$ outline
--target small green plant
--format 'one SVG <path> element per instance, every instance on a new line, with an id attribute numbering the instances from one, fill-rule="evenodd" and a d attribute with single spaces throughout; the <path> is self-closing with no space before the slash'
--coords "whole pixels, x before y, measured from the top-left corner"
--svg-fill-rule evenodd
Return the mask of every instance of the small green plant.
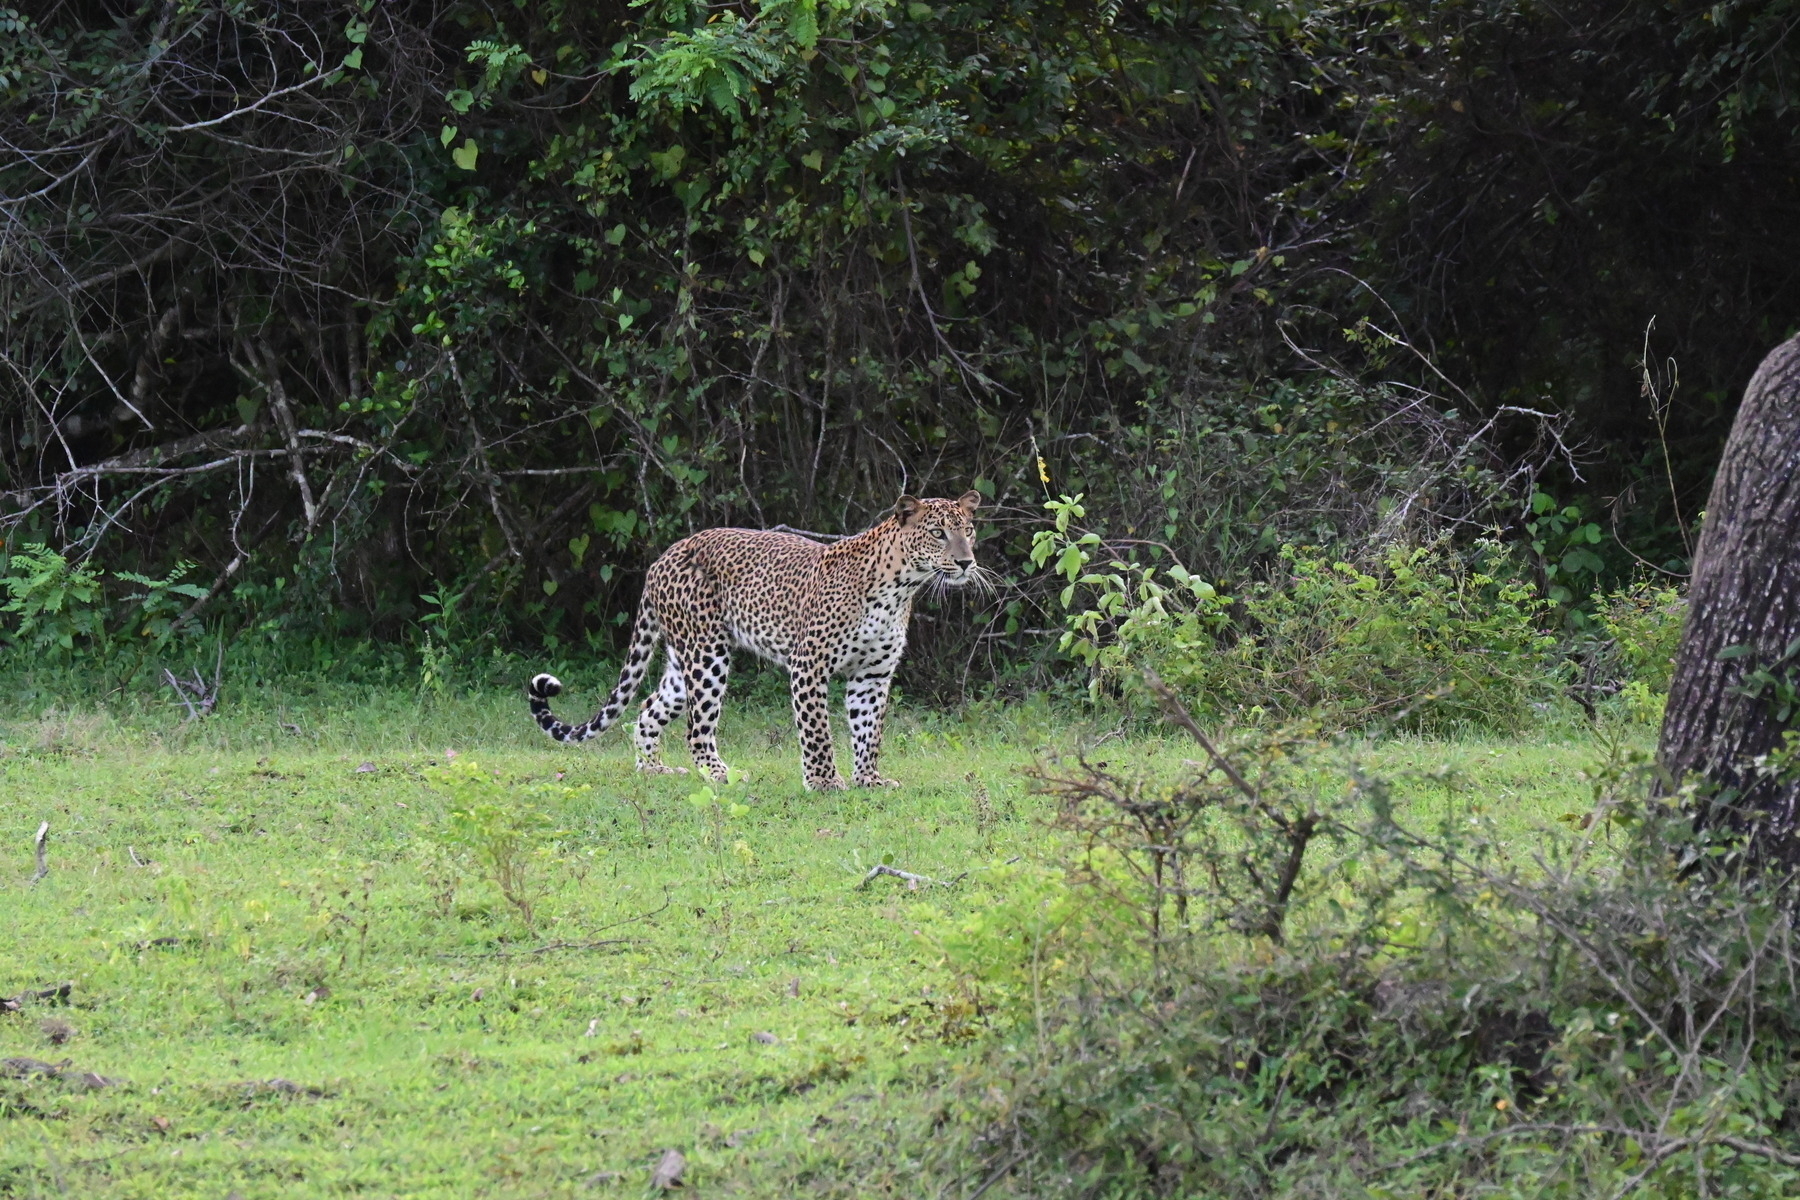
<path id="1" fill-rule="evenodd" d="M 739 784 L 735 776 L 727 785 L 727 794 L 721 795 L 709 784 L 688 795 L 687 801 L 702 818 L 701 844 L 704 850 L 711 854 L 721 886 L 732 883 L 727 870 L 729 859 L 735 857 L 745 869 L 755 866 L 755 856 L 746 838 L 736 837 L 727 848 L 727 839 L 731 837 L 731 823 L 748 815 L 751 810 L 749 805 L 736 797 Z"/>
<path id="2" fill-rule="evenodd" d="M 192 562 L 178 561 L 162 579 L 128 571 L 113 572 L 111 578 L 140 590 L 109 599 L 106 588 L 107 572 L 83 562 L 71 562 L 64 554 L 34 542 L 6 556 L 0 568 L 0 587 L 8 597 L 0 612 L 15 615 L 17 623 L 10 636 L 36 649 L 72 659 L 79 653 L 91 653 L 106 661 L 117 644 L 136 649 L 131 674 L 151 656 L 200 631 L 189 611 L 194 602 L 208 595 L 205 588 L 181 581 L 192 568 Z"/>
<path id="3" fill-rule="evenodd" d="M 987 787 L 976 771 L 970 771 L 965 776 L 965 781 L 969 784 L 977 834 L 985 848 L 991 846 L 993 833 L 998 822 L 998 815 Z"/>
<path id="4" fill-rule="evenodd" d="M 1164 568 L 1109 557 L 1103 568 L 1094 569 L 1095 557 L 1107 551 L 1101 536 L 1091 531 L 1076 533 L 1074 523 L 1086 517 L 1082 494 L 1046 501 L 1053 527 L 1035 533 L 1030 557 L 1037 568 L 1049 570 L 1066 580 L 1059 601 L 1070 616 L 1059 646 L 1091 669 L 1090 693 L 1097 697 L 1109 678 L 1130 669 L 1148 655 L 1168 667 L 1167 659 L 1202 655 L 1212 651 L 1229 622 L 1230 597 L 1220 596 L 1213 586 L 1176 563 Z M 1092 589 L 1088 605 L 1078 608 L 1076 600 L 1080 588 Z"/>
<path id="5" fill-rule="evenodd" d="M 546 890 L 540 872 L 554 857 L 561 830 L 533 801 L 530 793 L 503 782 L 497 774 L 466 758 L 429 771 L 428 778 L 448 794 L 453 802 L 444 835 L 446 842 L 470 854 L 483 874 L 519 914 L 529 935 L 536 936 L 537 906 Z"/>
<path id="6" fill-rule="evenodd" d="M 1619 700 L 1631 722 L 1653 726 L 1661 724 L 1686 610 L 1686 601 L 1680 588 L 1642 581 L 1606 595 L 1597 619 L 1612 642 L 1614 667 L 1618 674 Z"/>
<path id="7" fill-rule="evenodd" d="M 42 544 L 29 544 L 8 555 L 0 582 L 9 598 L 0 611 L 16 615 L 17 624 L 12 634 L 20 641 L 41 650 L 59 650 L 72 654 L 78 641 L 99 642 L 105 635 L 102 573 L 83 564 L 71 564 L 66 557 Z"/>
<path id="8" fill-rule="evenodd" d="M 1559 505 L 1553 496 L 1541 491 L 1533 491 L 1530 502 L 1530 516 L 1524 527 L 1544 581 L 1546 595 L 1550 602 L 1572 615 L 1578 625 L 1583 619 L 1576 606 L 1585 604 L 1605 568 L 1605 562 L 1595 548 L 1603 544 L 1605 535 L 1597 522 L 1589 520 L 1580 504 Z"/>
<path id="9" fill-rule="evenodd" d="M 159 650 L 179 639 L 197 634 L 200 628 L 189 611 L 193 602 L 207 596 L 207 589 L 195 584 L 179 582 L 193 569 L 194 563 L 184 560 L 174 564 L 166 576 L 160 579 L 129 571 L 114 572 L 114 579 L 135 585 L 142 590 L 123 597 L 122 603 L 127 606 L 125 619 L 127 632 L 147 641 L 140 643 Z"/>
<path id="10" fill-rule="evenodd" d="M 423 631 L 419 652 L 419 690 L 421 695 L 443 696 L 448 693 L 457 658 L 451 644 L 456 633 L 453 629 L 457 596 L 448 585 L 441 585 L 433 591 L 422 594 L 420 600 L 430 609 L 418 619 Z"/>
<path id="11" fill-rule="evenodd" d="M 1736 689 L 1736 693 L 1752 700 L 1760 700 L 1769 707 L 1776 723 L 1789 723 L 1800 710 L 1800 639 L 1795 639 L 1776 657 L 1770 660 L 1752 662 Z M 1754 648 L 1747 645 L 1734 645 L 1719 653 L 1722 659 L 1750 657 L 1755 654 Z"/>

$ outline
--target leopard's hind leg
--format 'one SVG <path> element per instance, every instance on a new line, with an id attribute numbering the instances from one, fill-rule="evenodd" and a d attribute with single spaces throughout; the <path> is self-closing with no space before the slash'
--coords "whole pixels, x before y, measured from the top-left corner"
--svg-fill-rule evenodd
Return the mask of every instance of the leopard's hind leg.
<path id="1" fill-rule="evenodd" d="M 696 769 L 718 782 L 726 782 L 729 770 L 717 751 L 716 732 L 730 668 L 730 640 L 722 600 L 712 579 L 703 579 L 685 590 L 668 604 L 663 606 L 665 644 L 681 673 L 687 701 L 687 738 Z"/>
<path id="2" fill-rule="evenodd" d="M 690 704 L 688 723 L 688 741 L 695 765 L 717 782 L 727 782 L 729 770 L 717 751 L 716 733 L 731 667 L 729 644 L 720 638 L 686 657 L 684 677 Z"/>
<path id="3" fill-rule="evenodd" d="M 667 725 L 682 714 L 687 702 L 687 689 L 679 655 L 672 646 L 667 650 L 665 669 L 657 689 L 646 699 L 636 723 L 634 738 L 637 752 L 637 770 L 649 774 L 670 774 L 685 773 L 685 769 L 667 766 L 661 758 L 661 737 Z"/>

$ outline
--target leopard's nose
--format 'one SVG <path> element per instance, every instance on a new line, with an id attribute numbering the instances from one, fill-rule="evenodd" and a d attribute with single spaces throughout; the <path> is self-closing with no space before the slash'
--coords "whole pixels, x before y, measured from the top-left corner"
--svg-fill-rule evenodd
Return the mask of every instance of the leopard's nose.
<path id="1" fill-rule="evenodd" d="M 954 560 L 961 570 L 966 571 L 974 564 L 974 558 L 963 558 Z"/>

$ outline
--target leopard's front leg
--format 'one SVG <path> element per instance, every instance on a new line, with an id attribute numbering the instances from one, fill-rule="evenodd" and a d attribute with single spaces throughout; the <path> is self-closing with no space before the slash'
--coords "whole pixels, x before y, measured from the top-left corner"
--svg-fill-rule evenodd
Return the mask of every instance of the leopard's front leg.
<path id="1" fill-rule="evenodd" d="M 891 670 L 884 674 L 866 674 L 852 678 L 847 682 L 845 692 L 846 706 L 853 743 L 854 772 L 852 782 L 858 787 L 885 787 L 898 786 L 897 781 L 880 776 L 878 766 L 886 709 L 889 697 L 892 675 Z"/>
<path id="2" fill-rule="evenodd" d="M 795 723 L 802 750 L 804 786 L 809 790 L 818 791 L 843 790 L 847 785 L 836 769 L 829 719 L 829 675 L 814 659 L 795 662 L 791 670 L 791 691 Z"/>

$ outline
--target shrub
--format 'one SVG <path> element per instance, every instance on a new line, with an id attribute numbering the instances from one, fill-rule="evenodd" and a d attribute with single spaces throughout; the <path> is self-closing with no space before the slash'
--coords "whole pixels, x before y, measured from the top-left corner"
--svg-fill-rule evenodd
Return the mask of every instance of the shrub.
<path id="1" fill-rule="evenodd" d="M 472 760 L 462 759 L 428 771 L 428 778 L 450 796 L 452 805 L 444 833 L 445 842 L 470 856 L 483 874 L 520 915 L 528 934 L 536 935 L 538 905 L 546 890 L 541 870 L 554 860 L 561 831 L 535 801 L 551 788 L 519 789 Z M 567 795 L 580 789 L 555 789 Z"/>
<path id="2" fill-rule="evenodd" d="M 87 561 L 75 562 L 45 545 L 34 542 L 0 558 L 0 588 L 7 597 L 0 614 L 11 614 L 13 627 L 0 635 L 39 652 L 70 661 L 85 655 L 106 666 L 118 650 L 136 651 L 126 675 L 135 674 L 149 657 L 201 631 L 187 609 L 208 590 L 182 581 L 194 564 L 180 561 L 161 579 L 127 571 L 111 572 L 111 582 L 129 585 L 136 590 L 108 596 L 108 573 Z"/>
<path id="3" fill-rule="evenodd" d="M 1509 731 L 1519 728 L 1556 695 L 1562 674 L 1555 639 L 1545 631 L 1550 608 L 1530 584 L 1516 577 L 1499 546 L 1483 543 L 1464 556 L 1444 546 L 1393 547 L 1363 563 L 1345 562 L 1315 547 L 1283 546 L 1277 572 L 1244 588 L 1236 602 L 1176 564 L 1164 568 L 1113 556 L 1093 565 L 1108 549 L 1098 534 L 1072 535 L 1070 521 L 1083 515 L 1079 496 L 1049 503 L 1056 522 L 1038 535 L 1033 560 L 1068 580 L 1060 598 L 1069 615 L 1062 646 L 1091 668 L 1094 694 L 1112 686 L 1132 694 L 1139 671 L 1151 666 L 1213 716 L 1313 717 L 1346 728 L 1381 720 L 1433 731 L 1464 724 Z"/>
<path id="4" fill-rule="evenodd" d="M 1598 615 L 1600 623 L 1611 641 L 1608 663 L 1618 680 L 1620 701 L 1630 719 L 1649 725 L 1660 725 L 1673 673 L 1674 661 L 1686 612 L 1686 598 L 1679 588 L 1641 581 L 1607 595 Z"/>

